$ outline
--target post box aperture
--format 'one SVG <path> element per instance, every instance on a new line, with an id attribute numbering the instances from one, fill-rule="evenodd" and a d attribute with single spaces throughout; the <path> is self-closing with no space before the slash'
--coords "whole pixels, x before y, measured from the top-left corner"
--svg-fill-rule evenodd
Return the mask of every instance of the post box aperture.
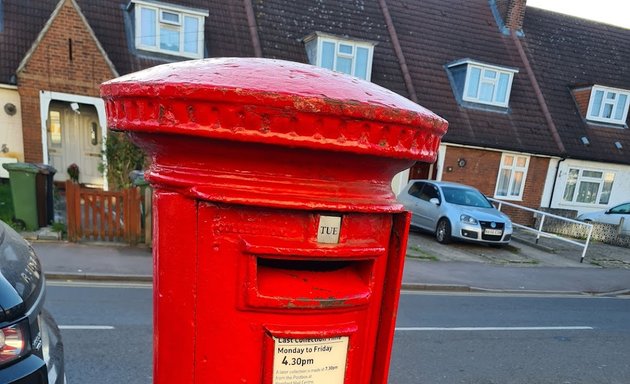
<path id="1" fill-rule="evenodd" d="M 266 59 L 206 59 L 156 67 L 107 82 L 102 87 L 110 128 L 125 131 L 153 160 L 145 175 L 154 188 L 154 383 L 158 383 L 365 384 L 386 383 L 410 217 L 396 201 L 389 184 L 393 175 L 418 161 L 434 162 L 441 137 L 448 124 L 425 108 L 374 84 L 309 65 Z"/>

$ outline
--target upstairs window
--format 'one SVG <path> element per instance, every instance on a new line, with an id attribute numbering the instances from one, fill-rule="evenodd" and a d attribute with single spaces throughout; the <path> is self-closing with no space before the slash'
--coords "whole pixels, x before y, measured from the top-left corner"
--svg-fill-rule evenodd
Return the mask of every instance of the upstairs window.
<path id="1" fill-rule="evenodd" d="M 608 205 L 612 189 L 615 176 L 614 172 L 607 172 L 599 170 L 593 170 L 574 168 L 570 168 L 568 173 L 563 196 L 563 200 L 567 202 L 587 204 L 591 204 Z"/>
<path id="2" fill-rule="evenodd" d="M 495 197 L 506 200 L 522 200 L 529 162 L 529 157 L 525 156 L 503 153 L 501 161 L 501 165 L 496 186 Z"/>
<path id="3" fill-rule="evenodd" d="M 371 74 L 374 43 L 370 42 L 338 38 L 334 36 L 317 32 L 304 39 L 308 57 L 311 64 L 357 77 L 369 81 L 371 78 Z"/>
<path id="4" fill-rule="evenodd" d="M 502 67 L 483 63 L 469 59 L 465 59 L 446 65 L 449 71 L 454 84 L 455 89 L 462 101 L 476 104 L 480 104 L 503 108 L 509 107 L 509 101 L 514 74 L 519 72 L 514 68 Z"/>
<path id="5" fill-rule="evenodd" d="M 135 44 L 137 49 L 191 58 L 202 58 L 204 51 L 204 32 L 205 18 L 210 14 L 206 11 L 193 9 L 157 2 L 145 0 L 134 0 L 135 8 Z"/>
<path id="6" fill-rule="evenodd" d="M 630 98 L 630 91 L 616 89 L 599 86 L 593 86 L 590 97 L 587 113 L 587 120 L 614 124 L 625 125 L 627 117 Z"/>

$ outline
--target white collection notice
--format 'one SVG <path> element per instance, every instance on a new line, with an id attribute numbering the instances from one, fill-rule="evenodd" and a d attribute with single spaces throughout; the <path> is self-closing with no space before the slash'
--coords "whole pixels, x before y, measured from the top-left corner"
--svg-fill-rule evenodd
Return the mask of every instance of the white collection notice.
<path id="1" fill-rule="evenodd" d="M 348 344 L 348 336 L 322 339 L 306 339 L 274 338 L 273 384 L 343 384 L 345 373 Z"/>

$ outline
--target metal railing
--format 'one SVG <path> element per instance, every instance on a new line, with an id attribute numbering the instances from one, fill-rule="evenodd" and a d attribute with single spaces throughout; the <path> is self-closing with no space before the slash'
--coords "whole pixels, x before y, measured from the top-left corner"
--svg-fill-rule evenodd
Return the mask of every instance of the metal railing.
<path id="1" fill-rule="evenodd" d="M 589 223 L 567 218 L 542 211 L 533 209 L 515 204 L 492 198 L 487 198 L 492 202 L 498 204 L 497 208 L 500 212 L 503 205 L 504 205 L 534 213 L 536 215 L 540 218 L 537 228 L 533 228 L 513 222 L 513 226 L 536 234 L 536 244 L 539 240 L 542 237 L 555 239 L 569 243 L 583 248 L 580 261 L 581 264 L 585 257 L 586 252 L 589 245 L 593 229 L 593 225 Z M 587 228 L 588 232 L 585 242 L 580 241 L 563 237 L 553 233 L 543 231 L 544 222 L 547 217 L 583 226 Z"/>

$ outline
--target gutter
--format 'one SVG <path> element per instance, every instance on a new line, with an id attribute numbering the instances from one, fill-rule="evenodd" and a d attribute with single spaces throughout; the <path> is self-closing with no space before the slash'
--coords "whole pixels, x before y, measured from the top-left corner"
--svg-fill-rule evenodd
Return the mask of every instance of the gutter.
<path id="1" fill-rule="evenodd" d="M 445 141 L 443 141 L 440 143 L 446 146 L 457 147 L 479 150 L 502 153 L 507 152 L 515 154 L 521 154 L 527 156 L 534 156 L 542 158 L 559 159 L 563 159 L 563 157 L 552 155 L 541 154 L 533 152 L 528 152 L 515 150 L 504 148 L 499 148 L 493 147 L 495 148 L 488 147 L 471 145 L 454 143 Z"/>

